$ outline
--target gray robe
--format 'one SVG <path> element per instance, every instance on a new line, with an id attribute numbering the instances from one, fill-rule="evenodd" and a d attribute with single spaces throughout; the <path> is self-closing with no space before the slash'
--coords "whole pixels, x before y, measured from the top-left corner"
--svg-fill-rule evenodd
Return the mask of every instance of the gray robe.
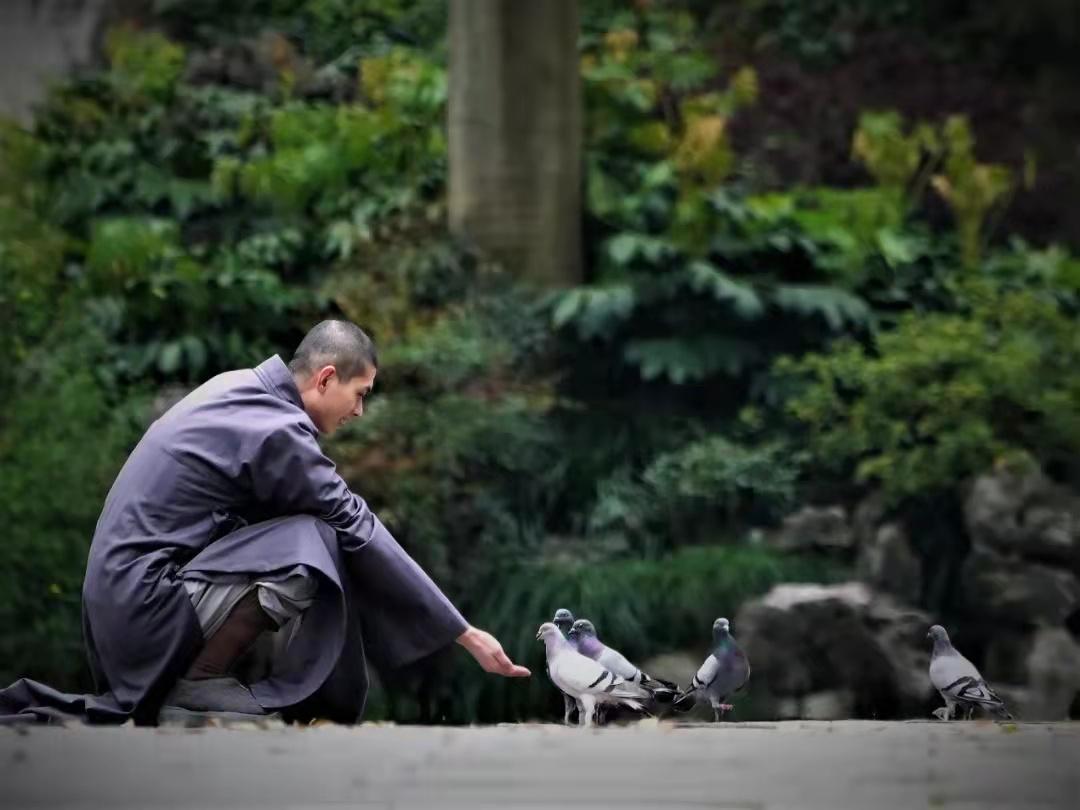
<path id="1" fill-rule="evenodd" d="M 467 626 L 460 613 L 394 539 L 361 498 L 351 491 L 317 444 L 317 429 L 307 415 L 287 365 L 276 355 L 253 369 L 223 373 L 196 389 L 153 424 L 130 455 L 108 494 L 91 543 L 83 589 L 83 627 L 90 663 L 100 695 L 67 695 L 25 678 L 0 692 L 0 719 L 32 718 L 42 720 L 74 714 L 93 722 L 154 723 L 164 696 L 193 660 L 203 642 L 199 623 L 178 573 L 180 568 L 216 579 L 275 573 L 306 565 L 319 579 L 318 593 L 288 651 L 271 676 L 250 686 L 263 708 L 354 723 L 362 713 L 367 684 L 365 646 L 381 666 L 401 667 L 451 643 Z"/>

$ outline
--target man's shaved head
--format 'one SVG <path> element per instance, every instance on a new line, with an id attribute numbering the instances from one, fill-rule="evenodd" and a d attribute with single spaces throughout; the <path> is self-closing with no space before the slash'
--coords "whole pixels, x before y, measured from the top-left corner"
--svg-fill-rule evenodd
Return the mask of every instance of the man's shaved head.
<path id="1" fill-rule="evenodd" d="M 307 376 L 328 365 L 333 365 L 342 381 L 348 380 L 370 369 L 377 369 L 377 355 L 375 345 L 364 331 L 351 322 L 339 320 L 324 320 L 311 329 L 302 340 L 289 363 L 289 369 L 296 376 Z"/>

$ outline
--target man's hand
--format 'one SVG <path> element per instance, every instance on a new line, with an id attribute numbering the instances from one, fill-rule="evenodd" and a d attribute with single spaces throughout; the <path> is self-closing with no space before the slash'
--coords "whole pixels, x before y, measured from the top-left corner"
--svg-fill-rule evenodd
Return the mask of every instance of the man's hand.
<path id="1" fill-rule="evenodd" d="M 471 654 L 486 672 L 502 675 L 508 677 L 527 677 L 531 675 L 530 670 L 511 661 L 496 638 L 486 631 L 470 626 L 455 640 L 460 644 Z"/>

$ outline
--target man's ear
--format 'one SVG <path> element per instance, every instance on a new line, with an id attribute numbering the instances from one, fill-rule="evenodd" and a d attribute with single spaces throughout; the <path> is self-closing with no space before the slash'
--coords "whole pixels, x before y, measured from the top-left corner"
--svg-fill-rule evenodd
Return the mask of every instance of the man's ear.
<path id="1" fill-rule="evenodd" d="M 326 391 L 329 381 L 336 376 L 336 368 L 332 365 L 328 365 L 323 367 L 316 373 L 315 384 L 316 389 L 322 394 Z"/>

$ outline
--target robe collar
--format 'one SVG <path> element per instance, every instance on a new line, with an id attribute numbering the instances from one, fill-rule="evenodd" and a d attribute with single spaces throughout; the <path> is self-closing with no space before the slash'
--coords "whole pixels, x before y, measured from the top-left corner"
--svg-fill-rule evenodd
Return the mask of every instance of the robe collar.
<path id="1" fill-rule="evenodd" d="M 276 354 L 259 364 L 254 370 L 256 374 L 270 392 L 279 398 L 294 405 L 304 411 L 303 401 L 290 371 L 280 356 Z"/>

